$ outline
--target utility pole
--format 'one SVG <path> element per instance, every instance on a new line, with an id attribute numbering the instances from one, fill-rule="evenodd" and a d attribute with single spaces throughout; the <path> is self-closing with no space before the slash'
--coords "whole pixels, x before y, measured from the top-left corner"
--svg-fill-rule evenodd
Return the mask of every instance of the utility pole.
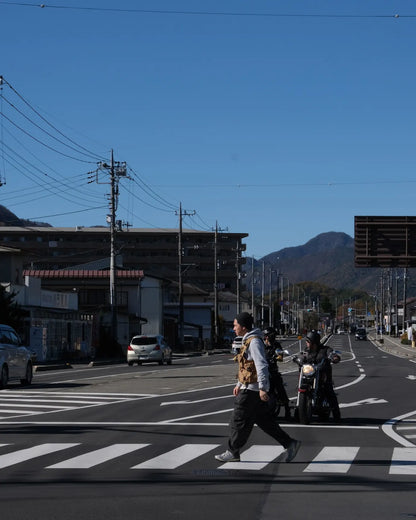
<path id="1" fill-rule="evenodd" d="M 254 301 L 254 286 L 255 282 L 254 277 L 254 256 L 252 257 L 251 272 L 251 304 L 252 314 L 254 322 L 255 322 L 256 318 L 255 314 Z"/>
<path id="2" fill-rule="evenodd" d="M 262 273 L 261 294 L 261 327 L 264 328 L 265 319 L 264 316 L 265 296 L 265 263 L 266 262 L 262 261 Z"/>
<path id="3" fill-rule="evenodd" d="M 217 345 L 218 343 L 219 334 L 218 297 L 218 271 L 219 267 L 218 256 L 218 233 L 226 230 L 218 227 L 218 222 L 216 221 L 214 236 L 214 344 Z"/>
<path id="4" fill-rule="evenodd" d="M 217 250 L 218 242 L 218 224 L 216 220 L 214 240 L 214 345 L 217 346 L 219 333 L 218 328 L 218 254 Z"/>
<path id="5" fill-rule="evenodd" d="M 179 345 L 182 349 L 184 346 L 184 310 L 183 287 L 183 264 L 182 260 L 183 254 L 183 244 L 182 246 L 183 233 L 182 224 L 183 216 L 190 216 L 195 215 L 195 211 L 182 211 L 182 204 L 180 203 L 179 209 L 179 213 L 175 214 L 179 215 L 179 224 L 178 247 L 178 289 L 179 309 L 178 332 L 178 337 Z"/>
<path id="6" fill-rule="evenodd" d="M 406 284 L 407 278 L 407 268 L 404 268 L 403 273 L 403 325 L 402 329 L 404 334 L 407 325 L 406 320 L 407 307 L 406 303 L 407 297 L 407 282 Z"/>
<path id="7" fill-rule="evenodd" d="M 272 302 L 272 273 L 273 271 L 271 267 L 270 266 L 269 279 L 269 326 L 272 327 L 273 327 L 273 321 Z"/>
<path id="8" fill-rule="evenodd" d="M 111 323 L 111 335 L 114 343 L 118 345 L 117 316 L 117 299 L 116 276 L 116 214 L 119 194 L 118 183 L 120 177 L 127 177 L 127 173 L 126 162 L 114 162 L 114 155 L 112 149 L 111 154 L 110 164 L 100 162 L 96 171 L 96 183 L 101 184 L 98 180 L 98 171 L 99 169 L 108 171 L 110 176 L 110 187 L 109 206 L 110 212 L 107 216 L 107 221 L 110 225 L 110 301 Z"/>
<path id="9" fill-rule="evenodd" d="M 240 244 L 238 240 L 236 246 L 236 273 L 237 277 L 236 298 L 236 314 L 240 313 L 241 300 L 240 291 L 240 286 L 241 278 L 247 276 L 243 273 L 241 273 L 240 266 L 240 261 L 241 257 L 240 254 L 244 249 L 240 248 Z"/>

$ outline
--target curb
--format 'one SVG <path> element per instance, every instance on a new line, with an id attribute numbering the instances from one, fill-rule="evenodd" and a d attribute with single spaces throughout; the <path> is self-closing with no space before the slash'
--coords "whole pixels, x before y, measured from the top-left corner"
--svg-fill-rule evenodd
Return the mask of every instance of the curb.
<path id="1" fill-rule="evenodd" d="M 34 365 L 33 367 L 33 371 L 34 373 L 44 371 L 53 370 L 70 369 L 74 368 L 68 363 L 64 364 L 50 365 Z"/>
<path id="2" fill-rule="evenodd" d="M 58 370 L 71 369 L 78 366 L 81 366 L 85 368 L 90 368 L 98 366 L 102 366 L 116 364 L 123 364 L 127 362 L 123 357 L 122 359 L 104 360 L 99 360 L 87 361 L 84 363 L 70 364 L 72 363 L 63 363 L 39 365 L 33 365 L 33 373 L 53 370 Z M 215 349 L 217 350 L 177 353 L 173 353 L 173 359 L 180 359 L 184 357 L 196 357 L 223 354 L 230 354 L 230 350 L 226 349 Z"/>

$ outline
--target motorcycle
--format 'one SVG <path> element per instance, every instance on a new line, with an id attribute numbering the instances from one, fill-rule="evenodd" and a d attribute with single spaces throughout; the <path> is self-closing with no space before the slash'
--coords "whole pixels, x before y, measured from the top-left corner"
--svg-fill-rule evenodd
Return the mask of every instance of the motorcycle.
<path id="1" fill-rule="evenodd" d="M 319 369 L 319 365 L 305 362 L 296 354 L 292 359 L 300 368 L 299 372 L 298 391 L 296 405 L 295 416 L 301 424 L 308 424 L 311 422 L 313 415 L 317 415 L 321 419 L 326 420 L 330 417 L 331 409 L 328 400 L 321 390 L 320 379 L 322 377 Z M 339 353 L 333 352 L 328 359 L 333 363 L 337 363 L 340 359 Z"/>

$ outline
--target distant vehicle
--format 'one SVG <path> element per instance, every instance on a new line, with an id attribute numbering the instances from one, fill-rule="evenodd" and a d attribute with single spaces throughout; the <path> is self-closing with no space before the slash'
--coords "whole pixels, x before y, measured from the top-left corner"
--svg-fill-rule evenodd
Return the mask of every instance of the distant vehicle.
<path id="1" fill-rule="evenodd" d="M 139 366 L 144 362 L 156 362 L 163 366 L 164 361 L 168 365 L 172 364 L 172 349 L 166 342 L 162 335 L 137 335 L 132 338 L 127 349 L 127 362 L 130 367 L 136 362 Z"/>
<path id="2" fill-rule="evenodd" d="M 367 336 L 365 328 L 358 328 L 355 333 L 355 340 L 366 340 L 367 338 Z"/>
<path id="3" fill-rule="evenodd" d="M 21 339 L 13 328 L 4 324 L 0 324 L 0 388 L 5 388 L 9 381 L 20 380 L 22 385 L 31 385 L 33 374 L 32 353 L 29 349 L 22 345 Z"/>
<path id="4" fill-rule="evenodd" d="M 233 341 L 232 343 L 231 352 L 235 355 L 237 355 L 239 352 L 242 345 L 242 341 L 243 337 L 241 336 L 236 336 Z"/>

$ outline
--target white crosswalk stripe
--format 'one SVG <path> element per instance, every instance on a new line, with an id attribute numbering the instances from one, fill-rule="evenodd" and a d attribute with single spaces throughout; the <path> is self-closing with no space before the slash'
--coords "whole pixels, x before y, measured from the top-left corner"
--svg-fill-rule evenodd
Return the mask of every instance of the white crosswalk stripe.
<path id="1" fill-rule="evenodd" d="M 240 462 L 229 462 L 220 466 L 219 469 L 236 470 L 259 470 L 263 468 L 278 457 L 284 450 L 284 448 L 280 446 L 260 445 L 254 445 L 240 454 Z"/>
<path id="2" fill-rule="evenodd" d="M 149 450 L 158 446 L 145 443 L 118 443 L 87 451 L 83 447 L 82 443 L 46 443 L 18 450 L 13 444 L 0 444 L 0 470 L 56 453 L 61 460 L 53 464 L 42 466 L 45 470 L 81 470 L 92 469 L 105 463 L 110 463 L 119 457 L 132 453 L 138 463 L 131 466 L 131 456 L 126 464 L 125 470 L 175 470 L 198 459 L 219 448 L 219 444 L 185 444 L 149 458 Z M 360 447 L 342 446 L 330 446 L 322 447 L 310 458 L 310 462 L 305 461 L 305 453 L 310 451 L 310 447 L 302 446 L 297 458 L 288 466 L 304 473 L 315 474 L 327 473 L 336 474 L 347 474 L 356 462 L 356 467 L 360 467 L 359 462 Z M 249 471 L 260 471 L 269 464 L 277 461 L 283 451 L 282 447 L 274 445 L 253 445 L 241 453 L 241 462 L 235 463 L 217 464 L 212 453 L 209 455 L 210 459 L 204 459 L 204 466 L 208 469 L 214 467 L 218 470 Z M 414 476 L 416 472 L 416 448 L 391 448 L 391 464 L 385 474 L 393 475 Z M 79 451 L 69 458 L 65 458 L 64 451 L 71 449 Z M 366 466 L 372 465 L 366 452 Z M 374 464 L 379 465 L 379 458 L 375 455 Z"/>
<path id="3" fill-rule="evenodd" d="M 186 444 L 159 456 L 132 467 L 132 469 L 175 469 L 199 456 L 200 456 L 217 447 L 219 445 L 207 444 Z"/>
<path id="4" fill-rule="evenodd" d="M 89 407 L 128 401 L 148 397 L 148 394 L 120 394 L 98 393 L 94 394 L 90 393 L 64 392 L 52 392 L 29 390 L 25 390 L 17 392 L 10 390 L 2 390 L 0 393 L 0 421 L 13 418 L 37 415 L 47 413 L 71 410 Z"/>
<path id="5" fill-rule="evenodd" d="M 90 468 L 120 456 L 140 449 L 149 445 L 147 444 L 116 444 L 107 447 L 92 451 L 87 453 L 47 467 L 47 469 L 85 469 Z"/>
<path id="6" fill-rule="evenodd" d="M 324 447 L 303 472 L 308 472 L 343 473 L 347 473 L 351 466 L 359 450 L 359 447 Z"/>
<path id="7" fill-rule="evenodd" d="M 405 474 L 408 475 L 416 475 L 416 448 L 394 448 L 392 459 L 392 463 L 390 467 L 390 474 L 401 475 Z"/>
<path id="8" fill-rule="evenodd" d="M 8 454 L 0 455 L 0 469 L 5 468 L 35 458 L 52 453 L 72 447 L 77 445 L 80 443 L 47 443 L 36 446 L 29 448 L 16 451 Z"/>

